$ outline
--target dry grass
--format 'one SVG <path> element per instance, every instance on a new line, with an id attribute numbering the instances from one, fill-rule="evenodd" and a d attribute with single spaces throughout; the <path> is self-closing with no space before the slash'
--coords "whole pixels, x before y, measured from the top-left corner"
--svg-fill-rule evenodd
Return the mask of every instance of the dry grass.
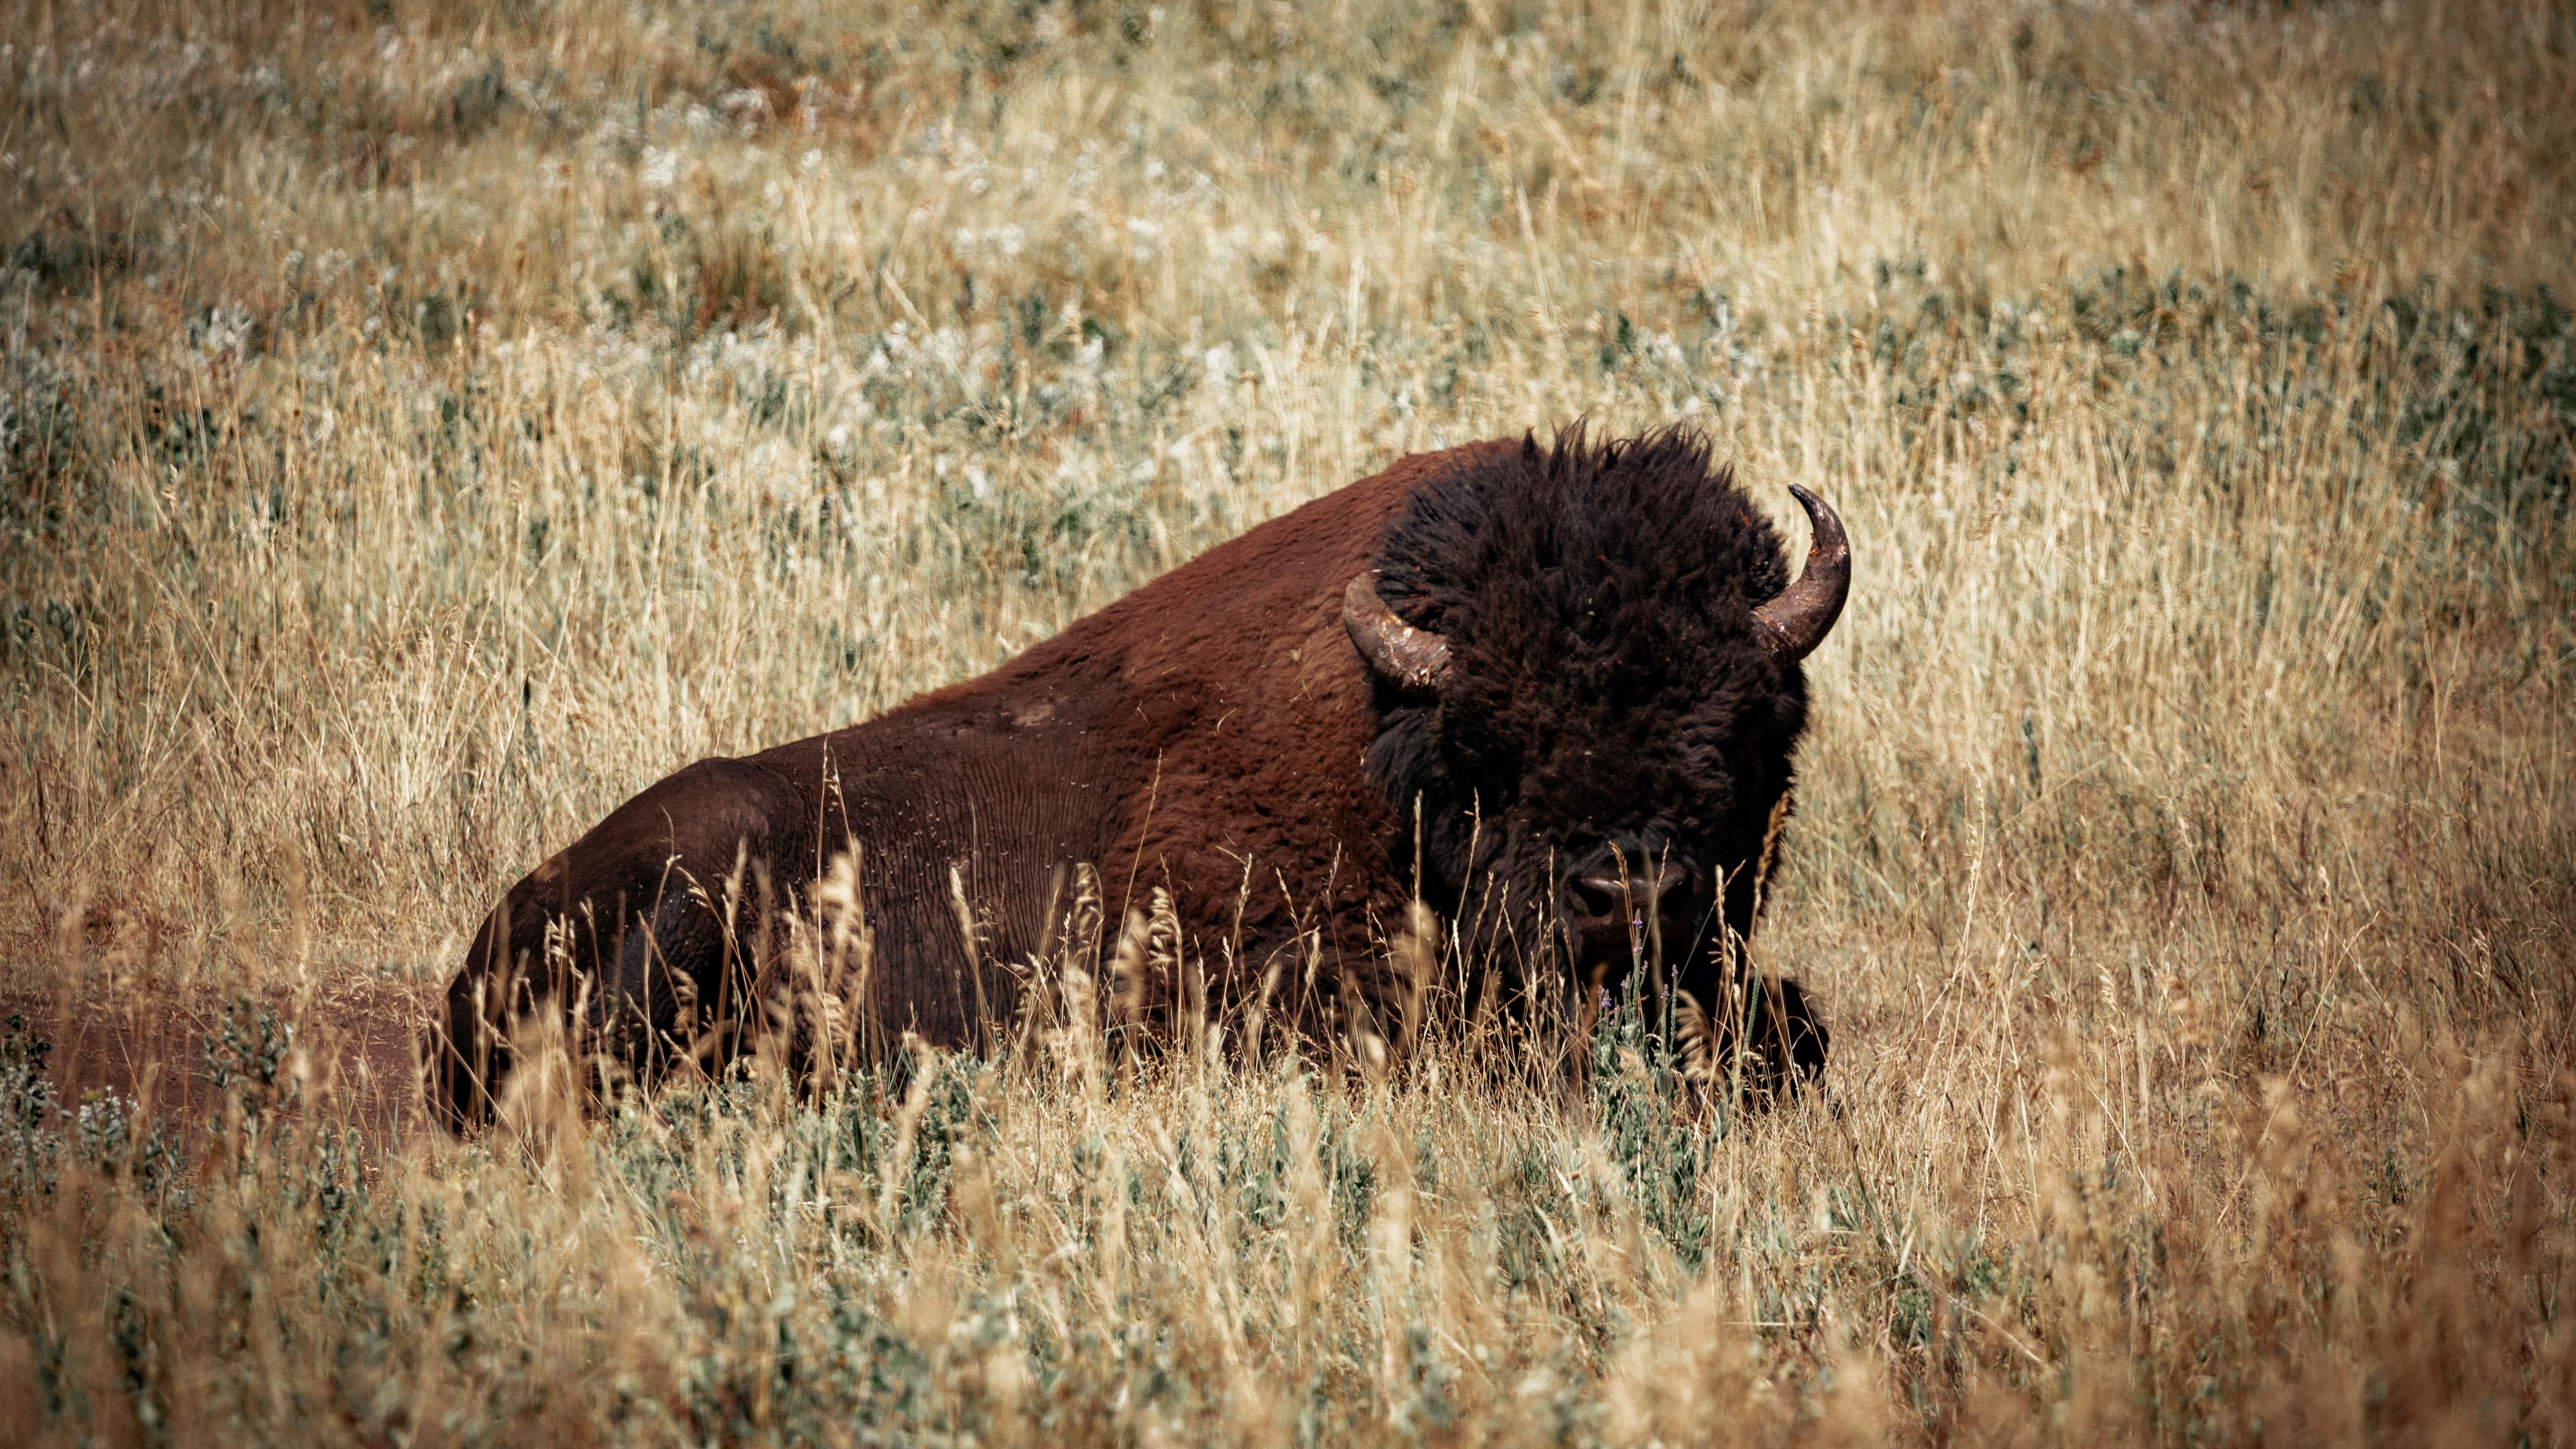
<path id="1" fill-rule="evenodd" d="M 1618 428 L 1695 418 L 1764 489 L 1803 480 L 1844 510 L 1861 570 L 1848 619 L 1812 665 L 1821 715 L 1763 957 L 1819 989 L 1835 1028 L 1834 1094 L 1751 1122 L 1687 1117 L 1650 1042 L 1571 1104 L 1489 1086 L 1447 1047 L 1376 1083 L 1174 1060 L 1127 1079 L 1085 1037 L 805 1110 L 757 1079 L 586 1128 L 541 1097 L 493 1144 L 336 1134 L 332 1013 L 311 1008 L 292 1047 L 247 1007 L 215 1045 L 227 1112 L 206 1130 L 46 1095 L 18 1037 L 0 1057 L 0 1423 L 58 1440 L 1078 1440 L 2564 1442 L 2576 1437 L 2570 1106 L 2576 947 L 2576 322 L 2576 26 L 2551 7 L 2388 6 L 2364 11 L 1528 5 L 649 9 L 536 0 L 475 13 L 31 2 L 0 12 L 0 681 L 0 922 L 23 990 L 141 1012 L 181 995 L 426 981 L 509 878 L 678 763 L 815 733 L 985 667 L 1173 562 L 1410 450 L 1592 415 Z"/>

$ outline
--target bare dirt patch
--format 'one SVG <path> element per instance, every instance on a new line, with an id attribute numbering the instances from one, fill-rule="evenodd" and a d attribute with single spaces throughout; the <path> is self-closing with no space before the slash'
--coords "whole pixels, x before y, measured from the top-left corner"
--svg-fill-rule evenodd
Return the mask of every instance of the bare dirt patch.
<path id="1" fill-rule="evenodd" d="M 166 1118 L 192 1125 L 211 1117 L 221 1098 L 207 1045 L 221 1036 L 228 1014 L 246 1028 L 264 1011 L 294 1028 L 287 1070 L 302 1073 L 308 1096 L 376 1139 L 412 1124 L 420 1116 L 414 1040 L 435 993 L 429 986 L 358 978 L 299 993 L 275 988 L 234 993 L 139 986 L 104 996 L 17 986 L 0 989 L 0 1016 L 21 1015 L 35 1037 L 52 1044 L 47 1066 L 65 1103 L 78 1103 L 85 1094 L 111 1090 Z"/>

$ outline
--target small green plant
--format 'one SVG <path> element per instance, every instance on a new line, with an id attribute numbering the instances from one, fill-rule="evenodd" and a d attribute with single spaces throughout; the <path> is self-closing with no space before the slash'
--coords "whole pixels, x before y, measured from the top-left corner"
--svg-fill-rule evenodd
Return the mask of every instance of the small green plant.
<path id="1" fill-rule="evenodd" d="M 45 1070 L 51 1044 L 33 1033 L 22 1014 L 12 1011 L 0 1026 L 0 1156 L 11 1190 L 20 1195 L 51 1191 L 60 1142 L 51 1130 L 56 1113 L 54 1084 Z"/>

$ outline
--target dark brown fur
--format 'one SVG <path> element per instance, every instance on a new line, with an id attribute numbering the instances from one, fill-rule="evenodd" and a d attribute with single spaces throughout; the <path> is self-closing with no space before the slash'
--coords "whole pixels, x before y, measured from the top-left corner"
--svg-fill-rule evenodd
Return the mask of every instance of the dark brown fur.
<path id="1" fill-rule="evenodd" d="M 431 1033 L 432 1099 L 458 1125 L 487 1119 L 510 1058 L 511 1024 L 528 1012 L 571 1012 L 578 1031 L 648 1080 L 681 1039 L 714 1035 L 719 1058 L 757 1007 L 746 984 L 762 903 L 803 908 L 804 890 L 855 839 L 874 964 L 864 1001 L 849 1002 L 867 1041 L 889 1044 L 907 1029 L 931 1044 L 976 1047 L 1014 1007 L 1015 978 L 997 966 L 1039 953 L 1074 866 L 1096 865 L 1111 923 L 1167 888 L 1193 954 L 1207 962 L 1211 1006 L 1251 998 L 1275 961 L 1290 963 L 1283 995 L 1303 993 L 1310 962 L 1326 980 L 1371 975 L 1415 891 L 1414 796 L 1426 802 L 1427 900 L 1454 907 L 1473 873 L 1454 816 L 1495 806 L 1490 778 L 1464 782 L 1410 707 L 1386 697 L 1344 630 L 1343 586 L 1403 538 L 1423 535 L 1423 505 L 1472 510 L 1483 477 L 1600 457 L 1576 435 L 1553 455 L 1512 440 L 1411 457 L 1207 552 L 983 676 L 919 697 L 876 720 L 741 758 L 700 761 L 651 786 L 512 888 L 475 938 Z M 1714 602 L 1689 611 L 1708 628 L 1742 630 L 1742 600 L 1779 587 L 1777 544 L 1764 525 L 1694 578 L 1639 581 L 1639 589 L 1705 586 Z M 1802 689 L 1793 716 L 1755 743 L 1758 786 L 1731 814 L 1767 807 L 1787 786 L 1786 750 L 1804 717 Z M 1715 514 L 1757 519 L 1693 451 L 1694 474 L 1656 497 L 1713 489 Z M 1417 570 L 1396 602 L 1414 610 L 1467 610 Z M 978 958 L 968 956 L 950 871 L 987 922 Z M 1618 619 L 1649 628 L 1657 606 L 1641 592 Z M 1470 647 L 1517 647 L 1488 629 Z"/>
<path id="2" fill-rule="evenodd" d="M 1369 769 L 1392 799 L 1421 802 L 1426 897 L 1457 906 L 1480 953 L 1544 982 L 1587 983 L 1600 965 L 1616 981 L 1629 943 L 1579 943 L 1546 928 L 1583 875 L 1636 874 L 1642 862 L 1670 869 L 1681 883 L 1660 914 L 1674 983 L 1722 1016 L 1733 954 L 1722 945 L 1751 936 L 1763 881 L 1762 860 L 1787 810 L 1794 748 L 1807 723 L 1803 668 L 1764 649 L 1750 625 L 1755 611 L 1789 583 L 1778 534 L 1696 436 L 1674 430 L 1596 446 L 1578 428 L 1546 450 L 1526 441 L 1515 455 L 1432 482 L 1395 524 L 1377 562 L 1383 595 L 1414 625 L 1439 633 L 1456 657 L 1453 683 L 1428 701 L 1385 691 Z"/>

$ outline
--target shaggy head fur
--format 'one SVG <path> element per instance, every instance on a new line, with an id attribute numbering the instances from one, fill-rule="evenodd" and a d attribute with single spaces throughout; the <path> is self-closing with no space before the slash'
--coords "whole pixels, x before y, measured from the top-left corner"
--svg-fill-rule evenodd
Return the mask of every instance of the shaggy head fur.
<path id="1" fill-rule="evenodd" d="M 1408 819 L 1420 801 L 1425 886 L 1496 926 L 1547 958 L 1572 957 L 1576 981 L 1617 974 L 1630 958 L 1627 937 L 1588 940 L 1560 923 L 1602 914 L 1603 901 L 1584 884 L 1608 876 L 1672 880 L 1655 916 L 1664 960 L 1676 963 L 1686 986 L 1704 972 L 1720 923 L 1750 933 L 1756 869 L 1791 779 L 1791 753 L 1807 721 L 1803 671 L 1762 646 L 1753 632 L 1754 611 L 1788 584 L 1780 537 L 1697 435 L 1678 429 L 1597 444 L 1578 428 L 1426 485 L 1390 531 L 1378 560 L 1381 595 L 1403 619 L 1446 640 L 1454 665 L 1434 699 L 1382 687 L 1369 771 Z M 1623 928 L 1637 918 L 1623 901 L 1615 911 Z"/>

